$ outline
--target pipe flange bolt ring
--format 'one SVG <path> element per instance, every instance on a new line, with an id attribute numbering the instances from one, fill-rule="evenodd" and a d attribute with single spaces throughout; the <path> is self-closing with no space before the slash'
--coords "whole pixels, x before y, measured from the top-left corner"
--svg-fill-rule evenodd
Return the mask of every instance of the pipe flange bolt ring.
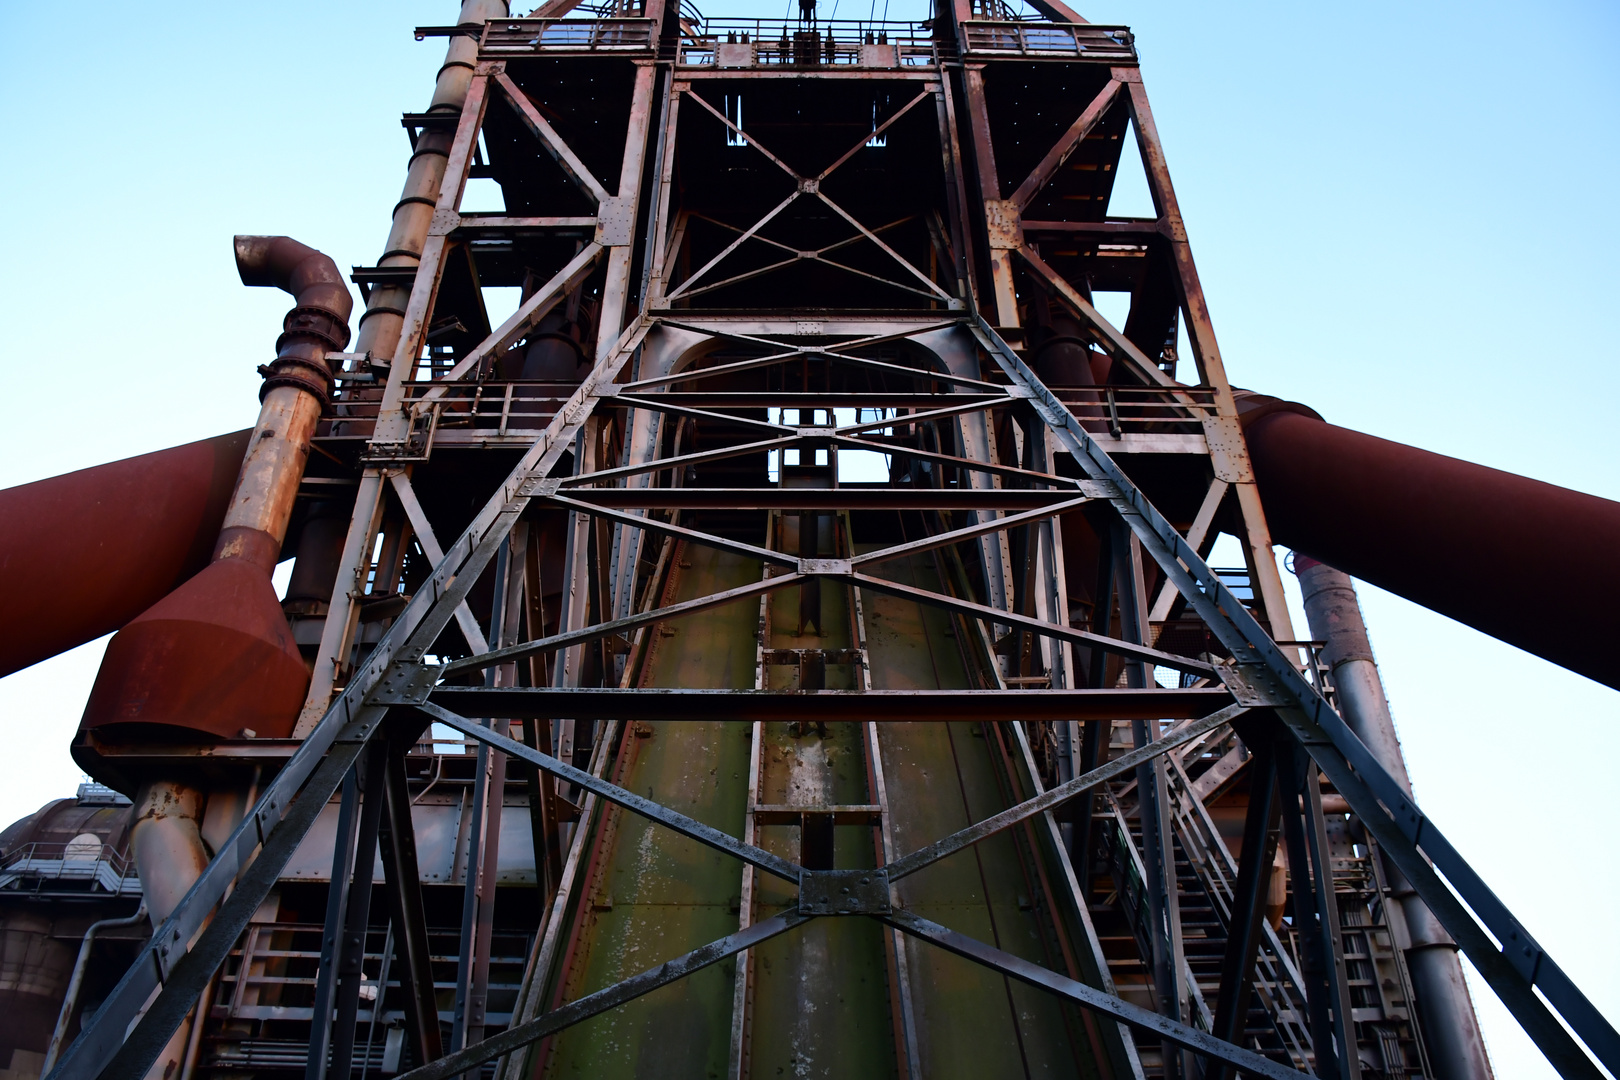
<path id="1" fill-rule="evenodd" d="M 332 351 L 342 351 L 349 341 L 350 331 L 346 321 L 326 309 L 311 307 L 294 307 L 284 319 L 284 331 L 277 341 L 278 353 L 288 338 L 297 335 L 311 335 L 328 344 Z"/>
<path id="2" fill-rule="evenodd" d="M 271 390 L 279 386 L 291 386 L 309 393 L 321 402 L 323 411 L 329 406 L 332 387 L 332 377 L 326 365 L 294 357 L 282 357 L 268 365 L 262 365 L 257 369 L 264 378 L 259 395 L 261 403 Z"/>

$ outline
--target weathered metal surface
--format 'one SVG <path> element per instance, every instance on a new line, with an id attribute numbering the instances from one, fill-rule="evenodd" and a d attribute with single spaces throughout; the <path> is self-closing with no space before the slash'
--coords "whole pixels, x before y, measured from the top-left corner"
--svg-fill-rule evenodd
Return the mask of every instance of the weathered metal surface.
<path id="1" fill-rule="evenodd" d="M 240 431 L 0 491 L 0 591 L 5 631 L 0 637 L 0 675 L 8 674 L 120 628 L 208 564 L 251 432 Z"/>
<path id="2" fill-rule="evenodd" d="M 309 679 L 270 581 L 292 513 L 314 429 L 331 383 L 325 356 L 346 346 L 352 299 L 331 258 L 286 237 L 236 237 L 237 266 L 245 285 L 276 285 L 294 294 L 295 306 L 286 316 L 275 359 L 266 369 L 260 414 L 246 450 L 209 566 L 120 631 L 109 644 L 81 725 L 88 729 L 130 725 L 162 739 L 164 729 L 194 729 L 222 738 L 289 735 Z M 188 883 L 197 872 L 188 866 L 179 876 Z M 161 864 L 142 870 L 162 875 Z"/>
<path id="3" fill-rule="evenodd" d="M 846 691 L 822 690 L 787 694 L 748 690 L 738 693 L 705 693 L 701 687 L 686 686 L 659 694 L 612 689 L 569 689 L 509 690 L 444 688 L 432 692 L 428 700 L 462 714 L 513 717 L 541 713 L 588 718 L 698 720 L 709 717 L 737 720 L 779 719 L 785 721 L 836 715 L 846 720 L 867 722 L 936 721 L 965 717 L 986 721 L 1027 720 L 1075 720 L 1099 717 L 1170 719 L 1198 718 L 1228 705 L 1232 697 L 1223 689 L 1143 689 L 1124 691 L 1067 690 Z"/>
<path id="4" fill-rule="evenodd" d="M 265 567 L 240 559 L 224 559 L 213 563 L 126 626 L 110 642 L 87 705 L 83 728 L 94 729 L 131 725 L 177 729 L 182 736 L 199 732 L 225 739 L 262 735 L 273 738 L 288 736 L 309 679 Z M 116 768 L 103 775 L 114 784 L 130 783 Z M 102 774 L 95 760 L 83 760 L 81 765 Z"/>
<path id="5" fill-rule="evenodd" d="M 895 1076 L 899 1059 L 884 929 L 868 920 L 822 919 L 749 954 L 741 1011 L 732 1013 L 733 1034 L 745 1038 L 738 1063 L 754 1076 L 789 1075 L 877 1077 Z M 880 801 L 867 767 L 859 711 L 837 709 L 808 714 L 797 723 L 781 710 L 753 725 L 759 767 L 749 802 L 819 808 Z M 757 612 L 765 625 L 745 627 L 750 646 L 762 630 L 766 649 L 858 650 L 848 590 L 817 582 L 820 625 L 801 625 L 802 590 L 777 592 Z M 826 816 L 821 838 L 825 850 L 814 852 L 816 817 L 776 822 L 754 814 L 760 845 L 808 865 L 815 856 L 827 873 L 845 873 L 882 864 L 874 829 Z M 753 875 L 749 919 L 764 920 L 772 911 L 797 906 L 802 913 L 837 913 L 840 901 L 860 890 L 859 879 L 824 891 L 802 879 L 792 884 Z M 856 655 L 852 662 L 808 670 L 801 664 L 766 665 L 759 678 L 767 688 L 785 689 L 809 682 L 852 692 L 862 684 Z M 776 546 L 803 551 L 798 532 L 813 520 L 819 550 L 837 552 L 835 517 L 782 515 Z M 886 883 L 880 887 L 882 902 L 889 897 Z"/>
<path id="6" fill-rule="evenodd" d="M 631 975 L 655 959 L 678 954 L 736 930 L 737 862 L 662 830 L 655 822 L 616 810 L 608 812 L 599 828 L 581 892 L 579 918 L 558 981 L 560 1000 L 575 999 Z M 540 1050 L 547 1076 L 596 1075 L 664 1070 L 688 1076 L 725 1070 L 731 999 L 729 973 L 723 968 L 701 972 L 656 997 L 584 1023 Z M 747 776 L 747 725 L 733 719 L 651 724 L 625 741 L 613 777 L 623 786 L 733 835 L 741 833 Z M 743 605 L 669 623 L 673 635 L 659 635 L 641 680 L 644 685 L 747 687 L 753 678 L 753 611 Z M 759 565 L 696 549 L 689 554 L 691 568 L 679 570 L 668 595 L 673 600 L 758 579 Z"/>
<path id="7" fill-rule="evenodd" d="M 1353 585 L 1346 574 L 1301 555 L 1296 555 L 1294 568 L 1300 579 L 1305 611 L 1313 634 L 1325 642 L 1323 662 L 1332 671 L 1338 703 L 1346 721 L 1406 792 L 1412 790 Z M 1386 867 L 1392 896 L 1399 896 L 1409 946 L 1409 968 L 1428 1037 L 1426 1047 L 1441 1074 L 1467 1080 L 1487 1080 L 1492 1072 L 1455 944 L 1420 897 L 1415 894 L 1396 865 Z"/>
<path id="8" fill-rule="evenodd" d="M 1322 665 L 1293 639 L 1256 482 L 1128 32 L 1086 24 L 1048 0 L 1043 24 L 979 3 L 940 13 L 930 35 L 828 24 L 715 27 L 630 4 L 568 20 L 569 0 L 555 0 L 529 21 L 469 3 L 431 111 L 405 118 L 416 156 L 388 254 L 360 276 L 371 287 L 361 338 L 374 367 L 345 383 L 319 437 L 356 485 L 352 518 L 323 622 L 301 731 L 310 734 L 56 1071 L 63 1078 L 143 1070 L 162 1048 L 362 752 L 435 721 L 481 744 L 459 779 L 477 821 L 506 804 L 494 754 L 521 770 L 530 850 L 547 853 L 539 887 L 500 885 L 507 930 L 527 935 L 528 972 L 494 1011 L 495 846 L 457 840 L 463 885 L 421 887 L 405 799 L 410 781 L 389 773 L 391 892 L 415 986 L 380 994 L 412 1016 L 418 1056 L 433 1058 L 426 949 L 430 908 L 460 910 L 451 1040 L 474 1043 L 416 1074 L 448 1077 L 495 1058 L 503 1080 L 546 1074 L 1194 1076 L 1201 1056 L 1267 1075 L 1427 1070 L 1400 955 L 1356 951 L 1382 933 L 1387 886 L 1340 880 L 1373 843 L 1402 872 L 1567 1075 L 1590 1073 L 1558 1017 L 1607 1057 L 1613 1034 L 1329 705 Z M 1256 781 L 1245 738 L 1280 747 L 1296 938 L 1256 924 L 1273 829 L 1259 813 L 1241 881 L 1227 829 Z M 1141 150 L 1158 220 L 1110 223 L 1106 208 L 1127 131 Z M 339 1059 L 358 1036 L 353 945 L 327 948 L 322 986 L 337 986 Z M 524 289 L 519 314 L 493 331 L 477 290 L 496 283 Z M 461 192 L 474 174 L 502 184 L 503 214 L 463 215 Z M 1203 555 L 1222 533 L 1240 544 L 1243 568 L 1213 571 Z M 1133 294 L 1123 328 L 1096 311 L 1091 289 Z M 1259 972 L 1252 992 L 1221 985 L 1226 969 Z M 1212 1003 L 1238 1046 L 1212 1038 Z"/>

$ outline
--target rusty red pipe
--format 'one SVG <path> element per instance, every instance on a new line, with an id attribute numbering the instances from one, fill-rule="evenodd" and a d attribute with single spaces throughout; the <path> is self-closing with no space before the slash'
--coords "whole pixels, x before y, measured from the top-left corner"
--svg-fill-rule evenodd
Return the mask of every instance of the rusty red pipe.
<path id="1" fill-rule="evenodd" d="M 239 275 L 245 286 L 275 286 L 294 295 L 295 305 L 285 316 L 274 362 L 259 369 L 264 378 L 260 393 L 261 412 L 216 549 L 216 558 L 239 557 L 260 563 L 269 574 L 278 556 L 316 424 L 330 397 L 333 377 L 325 356 L 343 349 L 348 341 L 352 298 L 334 261 L 320 252 L 285 236 L 236 236 L 233 242 Z"/>
<path id="2" fill-rule="evenodd" d="M 117 630 L 192 577 L 209 563 L 251 433 L 242 430 L 0 491 L 0 678 Z"/>
<path id="3" fill-rule="evenodd" d="M 1607 623 L 1620 605 L 1620 503 L 1330 425 L 1304 406 L 1252 394 L 1239 396 L 1239 407 L 1259 490 L 1274 541 L 1611 687 L 1620 688 L 1620 664 Z"/>
<path id="4" fill-rule="evenodd" d="M 276 285 L 293 294 L 296 302 L 285 318 L 275 360 L 265 367 L 260 416 L 251 437 L 207 567 L 123 628 L 112 639 L 88 701 L 81 727 L 148 737 L 285 737 L 290 735 L 310 677 L 269 579 L 282 545 L 317 422 L 330 393 L 331 374 L 326 355 L 347 345 L 352 300 L 335 264 L 326 256 L 287 237 L 236 237 L 237 269 L 246 285 Z M 94 776 L 96 761 L 80 761 Z"/>
<path id="5" fill-rule="evenodd" d="M 121 629 L 110 642 L 80 723 L 95 735 L 74 740 L 74 758 L 92 775 L 133 795 L 130 844 L 154 925 L 165 919 L 201 874 L 221 837 L 209 835 L 210 826 L 230 832 L 253 799 L 246 785 L 204 776 L 172 761 L 154 768 L 120 767 L 97 751 L 100 741 L 276 737 L 290 736 L 310 678 L 271 582 L 317 422 L 328 401 L 332 379 L 327 355 L 346 346 L 352 301 L 333 260 L 286 237 L 236 237 L 236 257 L 243 284 L 278 286 L 295 295 L 272 363 L 262 368 L 261 405 L 207 567 Z M 183 1024 L 159 1055 L 148 1077 L 166 1079 L 184 1061 L 190 1033 Z"/>
<path id="6" fill-rule="evenodd" d="M 295 295 L 295 306 L 285 320 L 284 327 L 291 332 L 297 319 L 300 327 L 315 327 L 340 350 L 348 339 L 348 320 L 353 308 L 352 296 L 341 272 L 333 260 L 319 251 L 285 236 L 237 235 L 233 240 L 237 267 L 242 284 L 249 286 L 273 286 Z M 303 315 L 314 319 L 309 323 L 301 322 Z"/>

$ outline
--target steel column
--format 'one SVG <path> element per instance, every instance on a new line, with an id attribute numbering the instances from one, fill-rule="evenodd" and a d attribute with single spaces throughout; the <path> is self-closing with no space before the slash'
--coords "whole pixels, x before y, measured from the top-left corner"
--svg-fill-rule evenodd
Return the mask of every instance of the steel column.
<path id="1" fill-rule="evenodd" d="M 1250 733 L 1249 790 L 1240 857 L 1239 873 L 1227 928 L 1227 940 L 1222 962 L 1220 987 L 1211 1032 L 1215 1037 L 1241 1045 L 1253 990 L 1252 976 L 1265 913 L 1264 901 L 1273 869 L 1280 809 L 1276 793 L 1274 732 L 1262 731 L 1263 722 L 1258 718 L 1237 724 L 1239 732 Z M 1211 1064 L 1204 1080 L 1227 1080 L 1224 1065 Z"/>
<path id="2" fill-rule="evenodd" d="M 1317 1075 L 1352 1080 L 1360 1076 L 1343 964 L 1342 943 L 1330 859 L 1326 859 L 1325 836 L 1322 832 L 1319 775 L 1301 750 L 1285 744 L 1276 756 L 1276 770 L 1290 877 L 1293 916 L 1301 938 L 1301 965 L 1309 1007 L 1312 1043 L 1316 1054 Z"/>
<path id="3" fill-rule="evenodd" d="M 360 795 L 356 770 L 352 769 L 344 777 L 336 832 L 313 1011 L 313 1021 L 305 1074 L 307 1080 L 325 1080 L 332 1043 L 334 1003 L 340 976 L 338 969 L 348 927 L 348 909 L 356 860 Z"/>
<path id="4" fill-rule="evenodd" d="M 405 762 L 406 743 L 391 740 L 384 764 L 383 793 L 387 810 L 381 832 L 382 861 L 396 948 L 400 959 L 399 978 L 406 1022 L 418 1060 L 429 1061 L 442 1056 L 443 1048 L 429 944 L 427 934 Z"/>
<path id="5" fill-rule="evenodd" d="M 338 979 L 331 1039 L 331 1057 L 326 1076 L 344 1078 L 351 1074 L 360 991 L 364 978 L 363 965 L 380 831 L 386 800 L 384 791 L 388 746 L 384 740 L 373 740 L 355 766 L 355 774 L 359 784 L 361 801 L 352 872 L 342 891 L 349 891 L 336 972 Z M 373 1031 L 386 983 L 379 981 L 373 1005 Z M 333 893 L 341 890 L 335 879 L 329 887 Z M 322 1026 L 317 1015 L 316 1028 Z"/>

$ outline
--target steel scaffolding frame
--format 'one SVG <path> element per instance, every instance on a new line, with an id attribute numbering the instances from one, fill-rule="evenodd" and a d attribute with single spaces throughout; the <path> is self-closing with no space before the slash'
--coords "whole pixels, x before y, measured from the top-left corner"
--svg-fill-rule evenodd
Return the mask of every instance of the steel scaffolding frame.
<path id="1" fill-rule="evenodd" d="M 701 37 L 658 11 L 547 42 L 549 21 L 507 19 L 452 31 L 452 60 L 472 71 L 461 100 L 422 121 L 423 146 L 440 139 L 445 166 L 409 277 L 376 276 L 367 311 L 399 323 L 370 356 L 392 358 L 367 434 L 353 517 L 294 754 L 51 1074 L 52 1079 L 140 1076 L 185 1019 L 323 807 L 342 799 L 307 1076 L 349 1075 L 374 854 L 381 850 L 417 1067 L 410 1080 L 453 1076 L 501 1058 L 507 1080 L 523 1075 L 529 1047 L 573 1025 L 819 919 L 862 916 L 921 940 L 1123 1025 L 1097 1038 L 1125 1071 L 1142 1074 L 1129 1028 L 1163 1044 L 1163 1073 L 1194 1075 L 1185 1054 L 1252 1076 L 1360 1076 L 1317 772 L 1332 785 L 1564 1077 L 1620 1072 L 1620 1038 L 1340 718 L 1291 640 L 1281 586 L 1226 377 L 1139 72 L 1114 37 L 1099 61 L 1065 54 L 1055 61 L 1106 67 L 1105 86 L 1005 198 L 983 69 L 1006 43 L 964 8 L 924 63 L 884 68 L 766 64 L 738 72 L 692 61 Z M 709 718 L 868 722 L 875 745 L 884 721 L 971 718 L 1005 730 L 1027 797 L 967 828 L 862 870 L 833 869 L 806 837 L 796 862 L 606 780 L 614 742 L 633 721 Z M 659 624 L 796 589 L 804 596 L 887 594 L 951 613 L 987 659 L 993 687 L 966 691 L 842 689 L 642 689 L 630 677 Z M 508 760 L 536 770 L 536 857 L 550 901 L 513 1025 L 485 1039 L 478 965 L 494 909 L 469 872 L 451 1045 L 437 1023 L 403 760 L 428 723 L 440 723 L 480 743 L 476 804 L 492 837 Z M 797 887 L 796 904 L 602 990 L 547 1008 L 545 990 L 582 871 L 585 837 L 612 804 Z M 441 544 L 411 480 L 431 459 L 445 411 L 588 280 L 602 283 L 593 365 L 536 436 L 508 434 L 509 388 L 495 444 L 522 451 L 496 491 L 452 542 Z M 1188 984 L 1175 885 L 1170 755 L 1235 725 L 1266 778 L 1237 873 L 1236 904 L 1211 1034 Z M 1017 827 L 1063 874 L 1054 895 L 1089 939 L 1065 975 L 927 920 L 897 904 L 897 883 L 927 866 Z M 1091 928 L 1067 831 L 1093 814 L 1093 792 L 1134 776 L 1141 826 L 1157 1013 L 1119 997 Z M 1054 233 L 1153 238 L 1166 244 L 1200 380 L 1180 383 L 1043 257 L 1035 237 Z M 448 263 L 474 241 L 586 228 L 593 236 L 507 320 L 422 387 L 423 359 Z M 1298 897 L 1310 891 L 1303 970 L 1312 1058 L 1283 1064 L 1233 1041 L 1253 977 L 1267 837 L 1282 829 Z M 898 84 L 902 102 L 818 171 L 795 166 L 713 97 L 730 79 Z M 693 117 L 716 122 L 791 180 L 792 192 L 751 223 L 703 219 L 734 237 L 694 270 L 680 262 L 694 221 L 675 190 L 677 147 Z M 628 118 L 613 192 L 520 83 L 525 56 L 601 57 L 631 65 Z M 460 207 L 491 101 L 500 101 L 592 206 L 590 216 L 469 215 Z M 1130 119 L 1158 211 L 1153 223 L 1024 220 L 1046 186 L 1098 125 Z M 1063 306 L 1139 384 L 1169 432 L 1125 429 L 1114 392 L 1055 393 L 1021 356 L 1020 284 Z M 968 522 L 878 549 L 787 552 L 683 521 L 697 509 L 833 514 L 868 508 L 966 512 Z M 946 216 L 867 221 L 821 185 L 907 118 L 936 132 Z M 934 485 L 898 489 L 687 486 L 688 469 L 748 456 L 839 452 L 876 452 L 929 468 Z M 809 263 L 850 274 L 913 306 L 883 311 L 742 313 L 692 302 Z M 406 521 L 434 567 L 363 661 L 344 669 L 357 644 L 359 597 L 384 520 Z M 1190 528 L 1178 530 L 1115 460 L 1131 434 L 1195 446 L 1214 476 Z M 1084 509 L 1111 529 L 1120 618 L 1075 621 L 1061 586 L 1061 515 Z M 525 529 L 545 509 L 568 514 L 567 589 L 556 633 L 535 632 Z M 677 541 L 760 562 L 758 582 L 663 604 L 654 586 Z M 953 549 L 976 553 L 985 596 L 906 585 L 873 572 L 886 561 Z M 1256 595 L 1246 603 L 1204 560 L 1216 512 L 1235 505 Z M 1155 646 L 1148 630 L 1180 602 L 1206 626 L 1224 656 L 1192 657 Z M 763 234 L 797 203 L 829 213 L 853 234 L 806 250 Z M 896 979 L 897 1057 L 906 1076 L 921 1076 L 905 979 Z M 799 369 L 800 391 L 715 390 L 728 376 Z M 1064 747 L 1066 768 L 1046 787 L 1029 740 L 1045 723 Z M 906 225 L 925 225 L 936 263 L 924 267 L 893 237 Z M 1100 731 L 1113 720 L 1133 723 L 1134 749 L 1108 761 Z M 826 820 L 886 820 L 883 802 L 812 809 Z M 586 768 L 575 762 L 573 724 L 601 723 Z M 466 602 L 486 573 L 496 596 L 485 624 Z M 682 446 L 682 424 L 725 433 L 718 446 Z M 773 249 L 774 262 L 721 268 L 752 243 Z M 841 660 L 796 655 L 798 664 L 867 663 L 864 639 Z M 811 390 L 810 370 L 848 375 L 840 389 Z M 1148 597 L 1142 556 L 1163 574 L 1163 589 Z M 446 631 L 463 636 L 468 656 L 445 659 Z M 877 262 L 828 258 L 859 247 Z M 600 686 L 584 685 L 591 647 Z M 578 813 L 566 843 L 558 822 Z"/>

